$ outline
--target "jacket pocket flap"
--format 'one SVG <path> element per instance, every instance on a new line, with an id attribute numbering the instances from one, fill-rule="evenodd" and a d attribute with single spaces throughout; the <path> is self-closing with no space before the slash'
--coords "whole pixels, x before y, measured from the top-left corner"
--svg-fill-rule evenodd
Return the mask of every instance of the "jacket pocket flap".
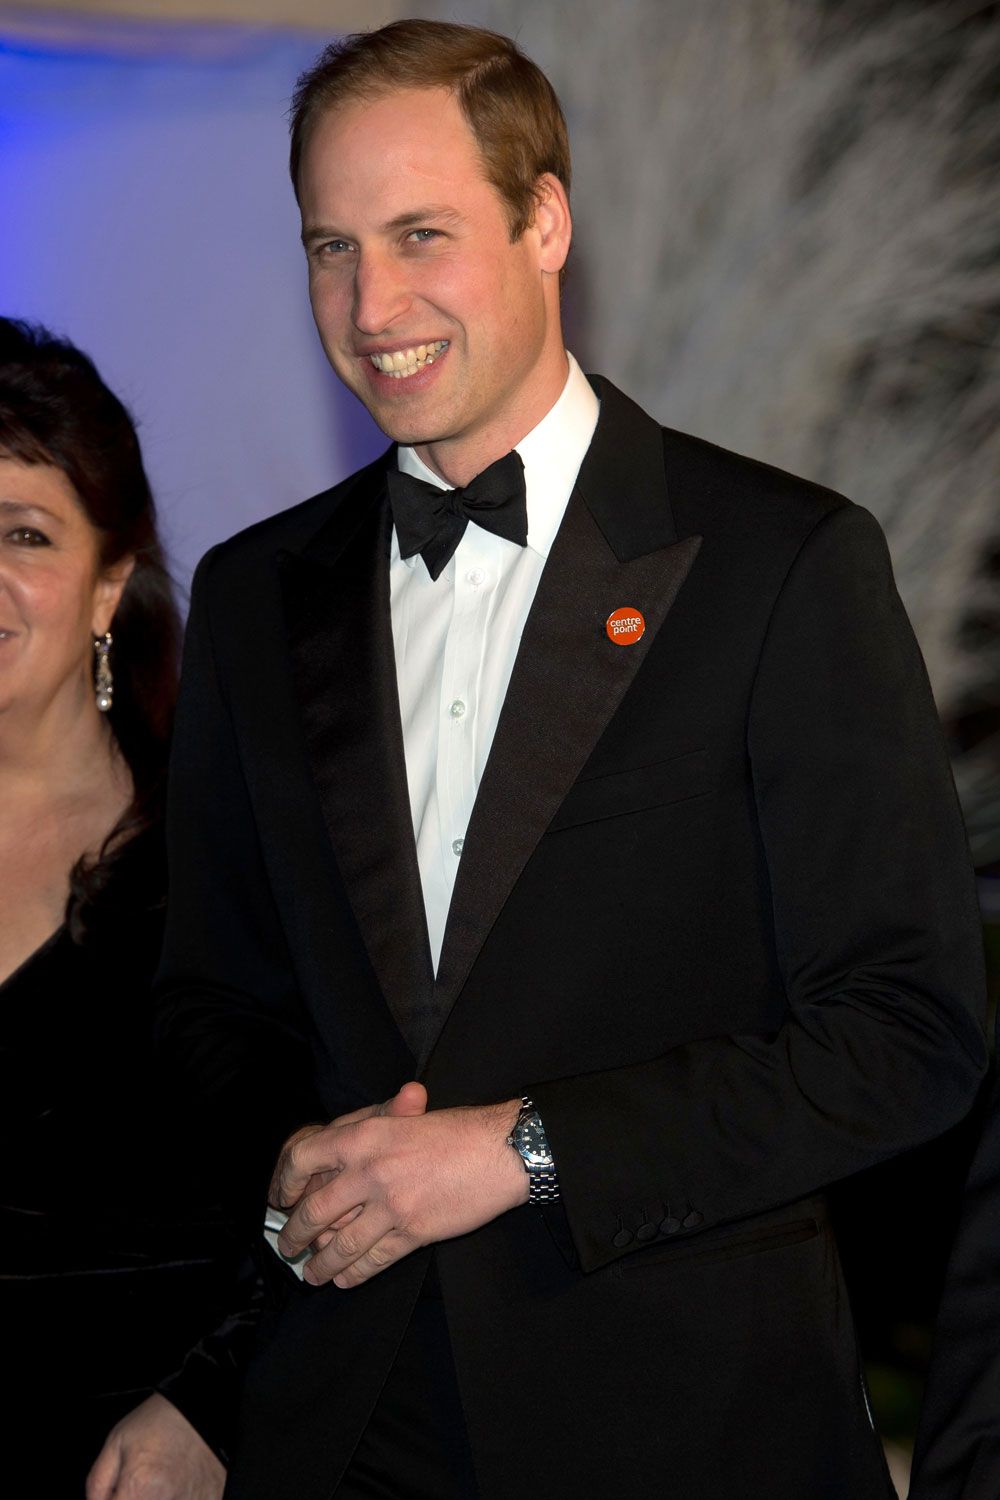
<path id="1" fill-rule="evenodd" d="M 569 792 L 549 827 L 550 833 L 573 825 L 633 813 L 702 795 L 708 790 L 708 758 L 706 749 L 699 748 L 653 764 L 578 781 Z"/>

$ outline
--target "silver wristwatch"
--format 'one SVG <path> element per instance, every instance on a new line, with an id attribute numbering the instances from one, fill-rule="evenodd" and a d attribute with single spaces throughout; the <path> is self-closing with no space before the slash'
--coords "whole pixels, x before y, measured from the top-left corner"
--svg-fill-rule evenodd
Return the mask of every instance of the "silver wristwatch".
<path id="1" fill-rule="evenodd" d="M 529 1098 L 523 1096 L 517 1120 L 506 1142 L 520 1154 L 529 1179 L 529 1203 L 540 1204 L 556 1202 L 560 1195 L 557 1174 L 552 1153 L 540 1116 Z"/>

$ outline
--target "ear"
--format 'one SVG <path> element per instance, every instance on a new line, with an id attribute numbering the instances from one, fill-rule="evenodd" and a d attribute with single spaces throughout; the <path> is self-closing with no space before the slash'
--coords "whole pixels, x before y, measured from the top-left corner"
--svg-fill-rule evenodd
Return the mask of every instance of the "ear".
<path id="1" fill-rule="evenodd" d="M 541 176 L 535 186 L 536 206 L 532 226 L 538 236 L 541 270 L 557 275 L 564 267 L 569 251 L 572 234 L 572 219 L 566 191 L 559 179 L 549 172 Z"/>
<path id="2" fill-rule="evenodd" d="M 135 565 L 134 555 L 127 555 L 116 562 L 102 572 L 95 585 L 92 618 L 92 630 L 95 638 L 102 636 L 109 630 L 123 592 Z"/>

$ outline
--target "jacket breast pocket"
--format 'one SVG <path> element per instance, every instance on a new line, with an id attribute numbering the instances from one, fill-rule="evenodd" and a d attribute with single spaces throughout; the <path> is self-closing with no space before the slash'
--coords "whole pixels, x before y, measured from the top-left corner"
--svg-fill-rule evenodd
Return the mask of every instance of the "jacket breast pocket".
<path id="1" fill-rule="evenodd" d="M 571 789 L 549 827 L 549 833 L 580 824 L 635 813 L 706 795 L 710 789 L 707 750 L 697 748 L 652 764 L 580 780 Z"/>

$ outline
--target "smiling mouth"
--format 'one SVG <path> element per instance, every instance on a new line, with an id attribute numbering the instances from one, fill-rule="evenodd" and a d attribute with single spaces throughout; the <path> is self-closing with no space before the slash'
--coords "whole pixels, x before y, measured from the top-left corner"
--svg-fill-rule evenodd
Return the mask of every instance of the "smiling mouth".
<path id="1" fill-rule="evenodd" d="M 404 379 L 433 364 L 436 358 L 448 348 L 449 340 L 438 340 L 391 352 L 371 354 L 368 356 L 374 368 L 382 373 L 395 378 Z"/>

